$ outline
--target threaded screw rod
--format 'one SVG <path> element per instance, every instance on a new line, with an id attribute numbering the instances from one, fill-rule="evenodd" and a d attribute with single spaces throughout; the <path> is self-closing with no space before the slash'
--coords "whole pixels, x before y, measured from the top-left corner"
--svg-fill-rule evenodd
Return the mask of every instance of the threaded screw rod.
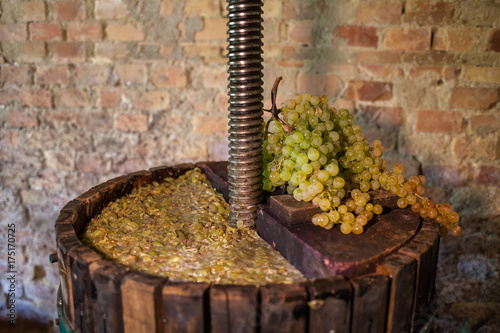
<path id="1" fill-rule="evenodd" d="M 229 116 L 229 156 L 228 175 L 231 218 L 230 222 L 233 226 L 239 224 L 241 220 L 245 226 L 253 226 L 257 215 L 257 206 L 262 200 L 262 143 L 263 101 L 262 44 L 262 9 L 263 3 L 259 1 L 228 0 L 228 59 Z"/>

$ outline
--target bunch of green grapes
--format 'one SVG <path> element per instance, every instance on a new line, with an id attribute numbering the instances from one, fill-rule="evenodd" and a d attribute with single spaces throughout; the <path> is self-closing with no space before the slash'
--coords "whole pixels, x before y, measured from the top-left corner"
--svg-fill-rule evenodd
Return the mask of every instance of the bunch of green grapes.
<path id="1" fill-rule="evenodd" d="M 324 211 L 313 216 L 312 223 L 330 230 L 335 224 L 340 224 L 340 231 L 345 234 L 361 234 L 365 225 L 377 214 L 381 214 L 383 210 L 381 205 L 371 203 L 370 191 L 381 189 L 390 191 L 399 196 L 397 205 L 402 208 L 410 205 L 413 211 L 417 212 L 423 217 L 433 218 L 441 224 L 443 231 L 450 231 L 454 235 L 459 235 L 462 229 L 456 225 L 459 218 L 457 213 L 453 212 L 449 204 L 436 204 L 423 196 L 425 178 L 421 176 L 414 176 L 406 180 L 402 173 L 404 168 L 399 162 L 388 171 L 388 163 L 382 156 L 385 149 L 379 140 L 374 140 L 370 145 L 361 130 L 360 126 L 354 123 L 354 116 L 346 109 L 338 109 L 328 106 L 328 96 L 314 96 L 307 93 L 294 95 L 279 111 L 281 119 L 274 116 L 266 124 L 264 136 L 263 189 L 272 192 L 278 187 L 284 187 L 296 200 L 310 202 Z"/>

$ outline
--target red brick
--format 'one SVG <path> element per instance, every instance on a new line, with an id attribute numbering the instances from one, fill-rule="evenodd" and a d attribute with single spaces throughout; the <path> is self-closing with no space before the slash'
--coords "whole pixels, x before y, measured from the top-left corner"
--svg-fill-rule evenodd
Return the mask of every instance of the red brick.
<path id="1" fill-rule="evenodd" d="M 357 63 L 370 64 L 396 64 L 400 62 L 401 56 L 401 51 L 392 51 L 370 50 L 355 50 L 355 60 Z"/>
<path id="2" fill-rule="evenodd" d="M 148 74 L 147 73 L 147 68 L 145 64 L 119 64 L 115 66 L 114 71 L 118 77 L 122 85 L 128 85 L 137 84 L 144 85 L 147 81 Z"/>
<path id="3" fill-rule="evenodd" d="M 21 105 L 25 106 L 42 107 L 52 107 L 52 103 L 51 94 L 50 90 L 46 89 L 38 89 L 34 88 L 30 89 L 22 90 L 20 94 L 20 101 Z"/>
<path id="4" fill-rule="evenodd" d="M 188 81 L 188 76 L 185 68 L 170 66 L 163 67 L 158 67 L 154 69 L 151 80 L 154 85 L 158 88 L 164 88 L 168 87 L 177 88 L 186 88 Z"/>
<path id="5" fill-rule="evenodd" d="M 55 103 L 56 107 L 82 107 L 89 106 L 89 101 L 87 93 L 83 90 L 79 89 L 69 88 L 67 89 L 59 89 L 55 90 Z"/>
<path id="6" fill-rule="evenodd" d="M 88 112 L 83 115 L 76 118 L 76 121 L 79 128 L 83 129 L 88 130 L 94 133 L 96 131 L 102 130 L 103 131 L 109 131 L 113 125 L 113 121 L 112 116 L 108 113 L 100 111 L 101 112 Z"/>
<path id="7" fill-rule="evenodd" d="M 27 39 L 28 35 L 25 24 L 0 24 L 0 41 L 10 41 L 14 42 L 19 41 L 24 41 Z"/>
<path id="8" fill-rule="evenodd" d="M 219 1 L 215 0 L 186 0 L 184 8 L 184 12 L 185 16 L 190 17 L 198 17 L 202 16 L 215 17 L 220 16 L 220 6 Z M 168 3 L 171 3 L 171 1 L 162 1 L 162 8 L 165 8 Z"/>
<path id="9" fill-rule="evenodd" d="M 123 25 L 110 25 L 106 28 L 107 36 L 110 41 L 140 41 L 144 40 L 145 35 L 144 34 L 141 23 L 136 23 L 134 24 L 131 23 Z"/>
<path id="10" fill-rule="evenodd" d="M 121 89 L 117 87 L 103 87 L 96 89 L 96 97 L 95 106 L 100 107 L 108 108 L 112 108 L 117 107 L 120 103 L 122 95 Z"/>
<path id="11" fill-rule="evenodd" d="M 433 43 L 433 49 L 451 51 L 476 51 L 481 44 L 482 36 L 485 32 L 484 28 L 461 26 L 459 27 L 441 27 L 435 32 Z"/>
<path id="12" fill-rule="evenodd" d="M 206 18 L 204 20 L 204 25 L 201 31 L 195 32 L 194 37 L 195 41 L 209 41 L 218 40 L 222 41 L 227 39 L 227 20 L 224 18 L 216 18 L 212 19 Z"/>
<path id="13" fill-rule="evenodd" d="M 6 106 L 4 105 L 12 104 L 16 102 L 18 98 L 18 93 L 17 91 L 12 89 L 0 88 L 0 106 Z"/>
<path id="14" fill-rule="evenodd" d="M 69 84 L 70 80 L 70 74 L 67 66 L 39 66 L 36 70 L 36 82 L 43 85 L 46 84 L 60 84 L 65 85 Z"/>
<path id="15" fill-rule="evenodd" d="M 495 83 L 500 84 L 500 67 L 480 66 L 476 66 L 462 65 L 461 77 L 466 80 L 472 82 L 491 83 Z"/>
<path id="16" fill-rule="evenodd" d="M 467 165 L 462 166 L 448 165 L 423 165 L 423 174 L 426 178 L 426 185 L 427 183 L 431 186 L 437 186 L 441 187 L 446 186 L 461 186 L 466 184 L 468 177 L 468 169 Z"/>
<path id="17" fill-rule="evenodd" d="M 29 28 L 31 39 L 35 41 L 55 41 L 62 40 L 62 30 L 60 25 L 55 23 L 30 23 Z"/>
<path id="18" fill-rule="evenodd" d="M 353 46 L 369 47 L 376 48 L 378 43 L 377 29 L 376 27 L 356 26 L 349 25 L 345 26 L 337 26 L 335 29 L 335 35 L 341 38 L 347 39 L 348 45 Z"/>
<path id="19" fill-rule="evenodd" d="M 395 78 L 403 75 L 403 71 L 399 66 L 395 65 L 361 65 L 360 63 L 359 68 L 360 72 L 375 77 L 383 79 Z"/>
<path id="20" fill-rule="evenodd" d="M 95 0 L 95 7 L 94 11 L 96 19 L 102 20 L 115 19 L 119 19 L 127 17 L 129 13 L 126 2 L 125 4 L 122 0 Z"/>
<path id="21" fill-rule="evenodd" d="M 402 53 L 402 62 L 407 63 L 413 63 L 424 66 L 431 65 L 445 65 L 460 62 L 460 57 L 455 54 L 456 53 L 451 52 L 430 50 L 424 52 L 418 51 L 413 52 L 411 51 Z"/>
<path id="22" fill-rule="evenodd" d="M 293 67 L 295 64 L 300 63 L 300 67 L 302 67 L 305 59 L 313 59 L 318 50 L 314 47 L 312 47 L 305 45 L 291 45 L 282 47 L 282 62 L 278 62 L 280 66 L 289 67 Z"/>
<path id="23" fill-rule="evenodd" d="M 280 42 L 280 22 L 274 21 L 264 21 L 263 24 L 263 31 L 265 31 L 263 39 L 264 46 L 272 44 L 276 44 Z"/>
<path id="24" fill-rule="evenodd" d="M 314 5 L 308 4 L 307 2 L 299 1 L 285 0 L 284 2 L 282 11 L 284 20 L 289 21 L 300 19 L 315 19 L 317 15 L 316 10 L 320 3 L 319 1 Z M 278 19 L 280 14 L 277 13 Z M 265 6 L 268 5 L 266 1 Z M 277 2 L 270 2 L 273 3 L 279 3 Z"/>
<path id="25" fill-rule="evenodd" d="M 26 2 L 21 3 L 22 13 L 23 11 L 23 17 L 24 21 L 45 21 L 46 17 L 46 12 L 45 3 L 43 2 L 28 1 Z"/>
<path id="26" fill-rule="evenodd" d="M 32 72 L 29 66 L 2 66 L 0 69 L 0 84 L 10 84 L 17 85 L 28 84 L 32 84 L 33 79 L 32 78 Z"/>
<path id="27" fill-rule="evenodd" d="M 162 91 L 146 91 L 148 92 L 136 93 L 136 94 L 133 100 L 133 105 L 137 108 L 141 110 L 152 111 L 158 111 L 167 109 L 170 105 L 170 96 L 168 92 Z"/>
<path id="28" fill-rule="evenodd" d="M 493 107 L 498 101 L 498 89 L 488 88 L 462 87 L 456 87 L 452 89 L 451 94 L 449 106 L 450 108 L 459 109 L 472 109 L 476 110 L 489 109 Z"/>
<path id="29" fill-rule="evenodd" d="M 476 166 L 475 175 L 475 182 L 480 185 L 500 187 L 500 168 L 496 166 L 482 165 Z"/>
<path id="30" fill-rule="evenodd" d="M 428 28 L 415 29 L 405 28 L 387 28 L 384 32 L 383 45 L 382 43 L 384 49 L 393 50 L 418 51 L 426 50 L 430 49 L 431 34 L 431 30 Z"/>
<path id="31" fill-rule="evenodd" d="M 399 127 L 401 124 L 401 117 L 402 109 L 399 107 L 385 107 L 365 105 L 366 106 L 362 106 L 363 116 L 371 123 L 375 123 L 382 128 L 391 129 Z"/>
<path id="32" fill-rule="evenodd" d="M 345 98 L 357 100 L 372 101 L 379 101 L 388 100 L 392 99 L 392 89 L 393 85 L 392 83 L 375 81 L 350 80 L 348 86 L 345 96 Z"/>
<path id="33" fill-rule="evenodd" d="M 119 130 L 128 131 L 135 131 L 146 132 L 148 129 L 148 117 L 143 114 L 121 114 L 116 118 L 115 128 Z"/>
<path id="34" fill-rule="evenodd" d="M 85 44 L 76 42 L 53 42 L 52 45 L 53 58 L 59 63 L 70 64 L 81 63 L 85 61 Z"/>
<path id="35" fill-rule="evenodd" d="M 6 114 L 5 120 L 8 126 L 13 127 L 25 128 L 26 127 L 35 127 L 39 125 L 39 121 L 36 115 L 32 113 L 27 110 L 9 110 Z"/>
<path id="36" fill-rule="evenodd" d="M 309 73 L 300 73 L 297 78 L 297 86 L 298 92 L 303 93 L 308 92 L 312 94 L 317 94 L 321 95 L 324 94 L 328 96 L 334 96 L 338 93 L 339 80 L 336 75 L 315 74 Z"/>
<path id="37" fill-rule="evenodd" d="M 15 146 L 19 145 L 19 132 L 14 130 L 6 129 L 0 129 L 0 145 L 5 146 L 3 145 L 10 146 Z"/>
<path id="38" fill-rule="evenodd" d="M 44 151 L 45 160 L 46 162 L 47 168 L 53 170 L 62 171 L 66 170 L 67 171 L 74 170 L 75 164 L 74 155 L 65 151 Z"/>
<path id="39" fill-rule="evenodd" d="M 399 1 L 389 1 L 371 0 L 366 1 L 361 1 L 356 8 L 356 12 L 355 16 L 357 22 L 364 24 L 378 24 L 382 25 L 391 24 L 396 24 L 400 23 L 402 14 L 402 3 Z"/>
<path id="40" fill-rule="evenodd" d="M 76 122 L 78 114 L 76 113 L 69 112 L 65 111 L 49 111 L 44 113 L 43 118 L 44 116 L 44 121 L 51 125 L 60 126 L 61 124 L 68 123 L 76 124 Z"/>
<path id="41" fill-rule="evenodd" d="M 27 62 L 41 62 L 45 58 L 46 54 L 46 47 L 45 42 L 41 41 L 30 41 L 26 42 L 18 43 L 19 51 L 19 60 Z"/>
<path id="42" fill-rule="evenodd" d="M 473 132 L 477 135 L 484 135 L 493 134 L 500 130 L 500 114 L 475 114 L 470 116 L 469 123 L 472 132 Z"/>
<path id="43" fill-rule="evenodd" d="M 490 34 L 489 40 L 487 48 L 488 51 L 500 52 L 500 29 L 493 29 Z"/>
<path id="44" fill-rule="evenodd" d="M 107 60 L 105 61 L 111 60 L 115 60 L 125 58 L 129 55 L 129 51 L 127 45 L 124 43 L 109 43 L 106 42 L 102 43 L 96 43 L 95 45 L 94 54 L 96 58 L 101 58 Z"/>
<path id="45" fill-rule="evenodd" d="M 197 74 L 201 80 L 203 88 L 214 89 L 218 89 L 227 85 L 228 75 L 224 69 L 220 68 L 214 68 L 206 66 L 202 66 L 197 70 Z"/>
<path id="46" fill-rule="evenodd" d="M 198 59 L 200 58 L 204 60 L 209 59 L 212 61 L 220 60 L 224 59 L 222 52 L 222 48 L 219 46 L 210 45 L 209 43 L 194 43 L 188 44 L 186 43 L 183 47 L 183 54 L 189 59 Z M 227 63 L 227 58 L 226 61 Z"/>
<path id="47" fill-rule="evenodd" d="M 52 8 L 53 16 L 54 20 L 68 21 L 79 20 L 83 20 L 86 18 L 85 7 L 85 3 L 78 1 L 57 1 L 52 3 Z"/>
<path id="48" fill-rule="evenodd" d="M 228 131 L 228 124 L 227 117 L 217 117 L 209 116 L 211 117 L 197 116 L 192 117 L 193 124 L 192 122 L 193 128 L 193 133 L 196 134 L 208 136 L 212 137 L 215 136 L 226 136 Z"/>
<path id="49" fill-rule="evenodd" d="M 500 144 L 497 138 L 489 136 L 483 137 L 476 135 L 472 137 L 458 137 L 453 139 L 451 146 L 452 151 L 454 156 L 460 160 L 464 160 L 466 159 L 475 161 L 484 159 L 489 160 L 494 160 L 500 158 Z"/>
<path id="50" fill-rule="evenodd" d="M 96 85 L 102 85 L 107 83 L 108 77 L 110 71 L 108 66 L 104 65 L 83 64 L 74 67 L 74 83 L 77 85 L 91 86 Z"/>
<path id="51" fill-rule="evenodd" d="M 452 111 L 432 110 L 419 110 L 417 112 L 416 127 L 417 131 L 422 132 L 447 133 L 458 133 L 462 131 L 463 120 L 461 112 Z"/>
<path id="52" fill-rule="evenodd" d="M 67 39 L 71 41 L 95 41 L 102 40 L 103 36 L 103 29 L 101 24 L 97 23 L 87 23 L 69 22 L 67 25 Z"/>
<path id="53" fill-rule="evenodd" d="M 414 65 L 410 67 L 408 74 L 409 78 L 414 79 L 419 78 L 423 76 L 430 76 L 436 80 L 449 80 L 457 78 L 458 69 L 454 66 L 440 66 L 434 65 L 424 66 Z"/>
<path id="54" fill-rule="evenodd" d="M 406 2 L 405 9 L 405 22 L 416 23 L 420 25 L 444 25 L 453 23 L 453 18 L 455 5 L 451 2 L 432 2 L 419 0 L 417 1 L 412 1 Z"/>
<path id="55" fill-rule="evenodd" d="M 293 22 L 290 22 L 289 27 L 288 35 L 291 41 L 299 44 L 306 45 L 314 45 L 314 22 L 310 21 L 297 21 Z"/>

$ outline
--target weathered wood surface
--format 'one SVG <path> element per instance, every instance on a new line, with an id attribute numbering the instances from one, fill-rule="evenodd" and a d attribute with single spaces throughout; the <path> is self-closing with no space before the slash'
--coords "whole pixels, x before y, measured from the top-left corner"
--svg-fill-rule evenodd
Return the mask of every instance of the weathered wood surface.
<path id="1" fill-rule="evenodd" d="M 258 326 L 258 321 L 257 323 L 259 305 L 258 298 L 259 291 L 257 287 L 252 285 L 214 285 L 210 287 L 210 315 L 211 333 L 235 332 L 248 333 L 257 332 Z"/>
<path id="2" fill-rule="evenodd" d="M 161 285 L 167 280 L 162 278 L 152 276 L 137 272 L 131 272 L 122 279 L 120 290 L 122 298 L 124 333 L 155 332 L 161 332 L 163 324 L 162 318 Z"/>
<path id="3" fill-rule="evenodd" d="M 349 279 L 353 287 L 353 302 L 352 315 L 351 332 L 362 333 L 372 333 L 385 331 L 387 317 L 386 312 L 388 300 L 388 294 L 390 279 L 381 275 L 369 275 Z"/>
<path id="4" fill-rule="evenodd" d="M 94 330 L 93 316 L 91 310 L 92 297 L 91 292 L 91 281 L 89 271 L 89 266 L 92 262 L 97 261 L 102 259 L 102 256 L 91 249 L 82 245 L 71 248 L 68 252 L 68 272 L 70 276 L 72 287 L 73 296 L 74 320 L 74 329 L 80 332 L 90 332 Z"/>
<path id="5" fill-rule="evenodd" d="M 407 244 L 401 248 L 398 252 L 411 257 L 417 261 L 416 279 L 412 319 L 412 331 L 419 331 L 426 323 L 428 318 L 432 312 L 434 304 L 430 304 L 434 296 L 434 288 L 437 259 L 437 249 L 439 245 L 439 236 L 432 232 L 422 231 Z"/>
<path id="6" fill-rule="evenodd" d="M 116 332 L 123 332 L 123 319 L 122 300 L 120 286 L 122 278 L 128 271 L 125 267 L 118 265 L 106 260 L 101 260 L 93 262 L 89 265 L 90 286 L 90 310 L 95 328 L 95 332 L 99 333 Z"/>
<path id="7" fill-rule="evenodd" d="M 264 203 L 259 209 L 258 232 L 310 278 L 306 284 L 273 284 L 262 286 L 242 286 L 212 285 L 204 283 L 170 282 L 166 279 L 128 270 L 124 267 L 105 260 L 93 250 L 84 246 L 78 238 L 89 219 L 97 214 L 109 203 L 137 188 L 168 177 L 177 177 L 196 165 L 184 164 L 179 166 L 154 168 L 115 178 L 92 188 L 64 206 L 56 221 L 57 249 L 63 311 L 73 329 L 79 332 L 273 332 L 281 331 L 292 332 L 386 332 L 417 331 L 426 322 L 432 306 L 439 242 L 439 226 L 429 220 L 422 221 L 409 210 L 394 209 L 396 198 L 388 192 L 379 192 L 375 200 L 384 206 L 384 213 L 368 224 L 363 235 L 342 235 L 337 227 L 329 231 L 312 225 L 309 218 L 318 210 L 309 204 L 298 203 L 289 196 L 278 195 L 264 198 Z M 195 164 L 206 173 L 216 189 L 228 196 L 227 162 L 205 162 Z"/>
<path id="8" fill-rule="evenodd" d="M 261 302 L 260 307 L 260 333 L 288 332 L 292 333 L 297 332 L 306 332 L 308 314 L 307 295 L 307 291 L 304 285 L 300 284 L 269 284 L 260 287 Z"/>
<path id="9" fill-rule="evenodd" d="M 305 274 L 307 278 L 319 278 L 337 275 L 351 277 L 374 272 L 380 259 L 396 251 L 416 234 L 420 226 L 420 219 L 409 209 L 393 209 L 387 208 L 383 214 L 376 216 L 365 227 L 365 231 L 360 235 L 351 234 L 347 235 L 342 234 L 338 225 L 330 230 L 315 226 L 310 221 L 312 215 L 299 224 L 292 224 L 284 223 L 282 217 L 277 215 L 277 212 L 288 210 L 292 212 L 295 211 L 295 205 L 303 206 L 303 203 L 291 201 L 281 201 L 282 206 L 278 211 L 278 201 L 271 206 L 272 198 L 270 204 L 262 206 L 258 209 L 257 230 L 262 237 L 285 256 L 291 263 Z M 388 200 L 384 196 L 382 200 Z"/>
<path id="10" fill-rule="evenodd" d="M 352 287 L 348 281 L 342 277 L 338 276 L 322 279 L 312 280 L 308 282 L 307 287 L 309 298 L 309 309 L 308 332 L 329 333 L 333 331 L 338 332 L 350 332 L 352 299 Z"/>
<path id="11" fill-rule="evenodd" d="M 416 277 L 417 273 L 416 268 L 416 260 L 412 257 L 397 253 L 394 253 L 385 258 L 380 264 L 376 273 L 387 275 L 390 279 L 390 290 L 388 298 L 389 305 L 388 308 L 387 332 L 391 333 L 410 332 L 413 308 Z"/>
<path id="12" fill-rule="evenodd" d="M 168 333 L 180 332 L 193 333 L 201 333 L 205 331 L 207 325 L 208 315 L 204 305 L 207 303 L 207 292 L 210 284 L 205 283 L 189 283 L 167 283 L 161 289 L 161 298 L 163 314 L 163 332 Z"/>

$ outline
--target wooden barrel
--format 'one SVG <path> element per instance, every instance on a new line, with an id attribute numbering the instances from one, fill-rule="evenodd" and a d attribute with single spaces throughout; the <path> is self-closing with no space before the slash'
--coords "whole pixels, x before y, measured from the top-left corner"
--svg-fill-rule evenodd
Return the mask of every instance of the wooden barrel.
<path id="1" fill-rule="evenodd" d="M 60 281 L 61 307 L 64 318 L 71 330 L 78 332 L 263 332 L 418 332 L 428 324 L 429 315 L 434 309 L 434 287 L 439 241 L 439 228 L 434 222 L 421 219 L 409 209 L 396 209 L 394 198 L 381 192 L 375 194 L 375 200 L 383 204 L 385 212 L 369 223 L 361 235 L 341 235 L 337 227 L 328 231 L 312 225 L 309 218 L 317 211 L 311 205 L 297 202 L 287 195 L 271 195 L 258 209 L 257 229 L 261 236 L 277 249 L 309 279 L 306 283 L 286 284 L 270 284 L 261 286 L 227 285 L 187 282 L 172 282 L 167 279 L 132 271 L 123 266 L 104 259 L 99 253 L 82 244 L 79 238 L 89 220 L 97 214 L 110 202 L 131 192 L 134 188 L 161 181 L 166 177 L 175 177 L 197 166 L 203 169 L 216 189 L 228 197 L 227 162 L 207 162 L 155 168 L 133 173 L 110 180 L 93 188 L 66 204 L 62 209 L 56 221 L 57 251 Z"/>

